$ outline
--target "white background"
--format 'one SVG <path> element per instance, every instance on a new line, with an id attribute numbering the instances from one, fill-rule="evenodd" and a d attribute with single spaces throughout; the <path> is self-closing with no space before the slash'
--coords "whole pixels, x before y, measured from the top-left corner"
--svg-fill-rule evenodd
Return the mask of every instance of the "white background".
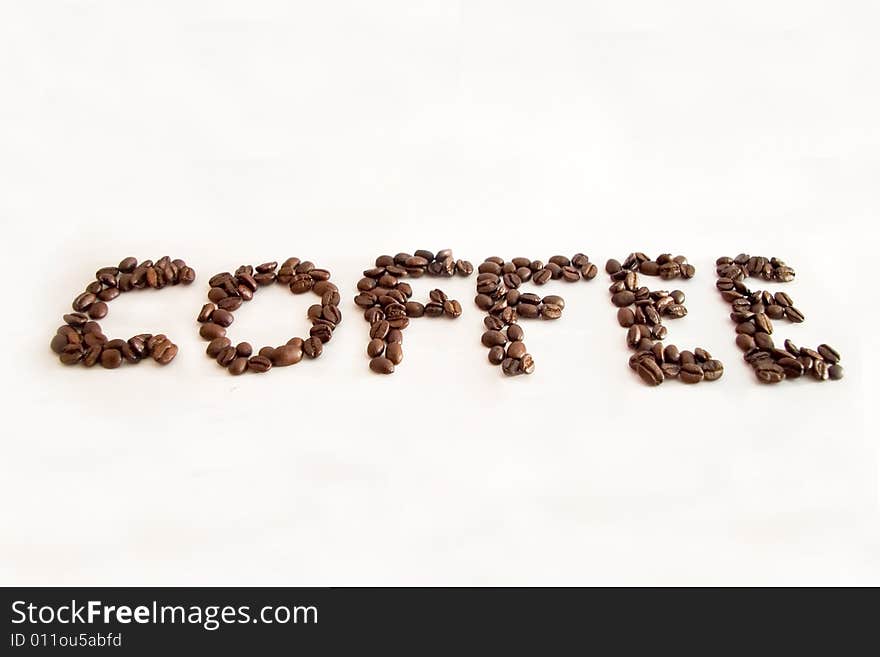
<path id="1" fill-rule="evenodd" d="M 0 209 L 5 269 L 0 487 L 0 581 L 4 584 L 278 584 L 880 584 L 880 520 L 872 364 L 876 368 L 876 279 L 867 254 L 876 244 L 880 170 L 878 9 L 868 1 L 604 2 L 143 2 L 0 2 Z M 351 301 L 359 274 L 379 253 L 447 247 L 476 264 L 484 257 L 586 252 L 599 264 L 635 249 L 688 255 L 699 275 L 679 286 L 688 294 L 689 317 L 669 324 L 671 342 L 708 348 L 728 366 L 720 382 L 647 388 L 633 375 L 603 274 L 590 284 L 547 286 L 568 300 L 561 321 L 526 323 L 526 341 L 538 364 L 534 376 L 508 380 L 486 362 L 471 278 L 441 282 L 466 308 L 459 321 L 419 320 L 405 333 L 405 359 L 395 376 L 380 378 L 366 369 L 367 326 Z M 345 319 L 322 359 L 258 376 L 230 377 L 207 358 L 194 321 L 213 272 L 292 255 L 329 267 L 343 292 Z M 846 380 L 759 386 L 735 346 L 729 311 L 714 289 L 714 259 L 742 251 L 785 258 L 799 273 L 786 288 L 808 317 L 800 326 L 777 322 L 779 340 L 834 344 L 844 354 Z M 187 259 L 199 273 L 193 287 L 134 293 L 114 302 L 103 326 L 111 338 L 164 330 L 181 346 L 180 356 L 165 370 L 149 362 L 115 371 L 62 367 L 47 347 L 62 314 L 99 266 L 165 255 Z M 238 312 L 230 337 L 275 345 L 306 330 L 308 297 L 294 297 L 277 287 Z M 424 278 L 412 284 L 420 298 L 433 286 Z"/>

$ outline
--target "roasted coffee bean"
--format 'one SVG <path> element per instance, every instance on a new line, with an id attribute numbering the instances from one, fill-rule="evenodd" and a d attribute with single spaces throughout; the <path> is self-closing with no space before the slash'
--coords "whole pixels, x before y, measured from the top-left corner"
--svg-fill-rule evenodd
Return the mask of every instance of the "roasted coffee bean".
<path id="1" fill-rule="evenodd" d="M 472 274 L 474 270 L 473 264 L 468 261 L 462 260 L 457 260 L 455 264 L 456 273 L 462 276 L 468 276 Z"/>
<path id="2" fill-rule="evenodd" d="M 102 367 L 109 369 L 115 369 L 121 366 L 123 360 L 121 352 L 116 349 L 106 349 L 101 353 L 100 360 Z"/>
<path id="3" fill-rule="evenodd" d="M 314 279 L 306 273 L 299 273 L 294 275 L 289 284 L 290 290 L 295 294 L 301 294 L 310 291 L 314 285 Z"/>
<path id="4" fill-rule="evenodd" d="M 333 305 L 325 306 L 324 305 L 322 314 L 323 318 L 335 325 L 339 324 L 342 320 L 342 316 L 341 312 L 337 306 Z"/>
<path id="5" fill-rule="evenodd" d="M 483 333 L 481 340 L 485 346 L 490 347 L 506 344 L 507 340 L 506 336 L 501 331 L 495 330 L 488 330 Z"/>
<path id="6" fill-rule="evenodd" d="M 62 349 L 60 355 L 60 361 L 66 365 L 73 365 L 79 363 L 82 358 L 83 358 L 84 352 L 82 348 L 79 344 L 67 344 Z"/>
<path id="7" fill-rule="evenodd" d="M 234 322 L 234 317 L 231 312 L 218 308 L 211 314 L 210 322 L 224 328 L 229 326 Z"/>
<path id="8" fill-rule="evenodd" d="M 761 332 L 757 332 L 754 336 L 754 345 L 761 349 L 770 350 L 774 348 L 775 346 L 771 336 L 766 333 Z"/>
<path id="9" fill-rule="evenodd" d="M 272 367 L 272 362 L 268 357 L 258 355 L 251 357 L 248 361 L 248 370 L 258 373 L 264 373 L 269 371 Z"/>
<path id="10" fill-rule="evenodd" d="M 395 342 L 388 344 L 385 350 L 385 357 L 395 365 L 401 364 L 403 358 L 402 344 Z"/>
<path id="11" fill-rule="evenodd" d="M 804 315 L 795 307 L 791 306 L 785 308 L 785 317 L 790 321 L 794 323 L 800 323 L 804 321 Z"/>
<path id="12" fill-rule="evenodd" d="M 389 358 L 382 357 L 371 358 L 369 365 L 370 368 L 373 372 L 381 374 L 390 374 L 394 372 L 394 364 Z"/>
<path id="13" fill-rule="evenodd" d="M 524 336 L 524 332 L 521 326 L 516 324 L 508 325 L 506 332 L 506 336 L 509 341 L 522 341 Z"/>
<path id="14" fill-rule="evenodd" d="M 310 358 L 316 358 L 320 356 L 323 350 L 323 343 L 318 337 L 311 337 L 303 342 L 303 353 Z"/>
<path id="15" fill-rule="evenodd" d="M 660 367 L 653 359 L 643 358 L 638 363 L 637 372 L 644 382 L 653 386 L 660 385 L 663 381 L 665 377 L 664 373 Z"/>
<path id="16" fill-rule="evenodd" d="M 460 317 L 462 313 L 462 308 L 460 303 L 456 300 L 448 300 L 443 304 L 444 312 L 449 316 L 455 318 Z"/>
<path id="17" fill-rule="evenodd" d="M 506 356 L 512 358 L 521 359 L 527 352 L 526 348 L 524 343 L 520 341 L 510 343 L 507 349 Z"/>
<path id="18" fill-rule="evenodd" d="M 50 346 L 53 351 L 58 354 L 62 353 L 62 351 L 68 344 L 68 340 L 66 336 L 61 334 L 57 334 L 51 339 Z"/>
<path id="19" fill-rule="evenodd" d="M 119 263 L 118 268 L 119 272 L 129 273 L 133 271 L 137 265 L 137 259 L 133 257 L 126 257 Z"/>
<path id="20" fill-rule="evenodd" d="M 295 345 L 291 345 L 287 344 L 276 348 L 273 355 L 272 361 L 272 365 L 276 367 L 281 367 L 293 365 L 299 363 L 303 357 L 303 349 Z"/>
<path id="21" fill-rule="evenodd" d="M 214 303 L 208 303 L 204 304 L 201 310 L 198 315 L 197 320 L 198 322 L 203 323 L 210 321 L 212 313 L 218 308 Z"/>
<path id="22" fill-rule="evenodd" d="M 237 357 L 236 350 L 233 346 L 227 346 L 220 351 L 217 355 L 216 360 L 221 366 L 226 367 L 231 364 L 233 360 Z"/>
<path id="23" fill-rule="evenodd" d="M 710 358 L 701 365 L 704 375 L 704 379 L 707 381 L 713 381 L 722 377 L 724 370 L 723 363 L 719 360 Z"/>
<path id="24" fill-rule="evenodd" d="M 441 317 L 444 313 L 444 307 L 442 303 L 434 301 L 425 304 L 424 315 L 430 317 Z"/>
<path id="25" fill-rule="evenodd" d="M 755 372 L 759 381 L 770 384 L 778 383 L 785 379 L 785 372 L 783 368 L 768 359 L 764 359 L 755 366 Z"/>
<path id="26" fill-rule="evenodd" d="M 95 294 L 88 292 L 84 292 L 75 298 L 72 304 L 73 310 L 80 312 L 88 310 L 92 304 L 96 302 L 97 298 Z"/>
<path id="27" fill-rule="evenodd" d="M 310 337 L 316 337 L 323 343 L 329 342 L 332 338 L 332 326 L 322 323 L 325 320 L 318 320 L 309 331 Z"/>
<path id="28" fill-rule="evenodd" d="M 842 379 L 844 375 L 844 371 L 843 367 L 839 364 L 836 363 L 828 367 L 828 375 L 830 379 L 834 380 L 838 380 Z"/>
<path id="29" fill-rule="evenodd" d="M 827 380 L 829 377 L 828 367 L 827 363 L 823 360 L 815 360 L 811 372 L 814 379 L 821 381 Z"/>
<path id="30" fill-rule="evenodd" d="M 689 384 L 698 383 L 704 379 L 704 370 L 699 364 L 693 363 L 685 364 L 680 367 L 679 378 L 682 382 Z"/>
<path id="31" fill-rule="evenodd" d="M 199 332 L 202 338 L 208 340 L 212 340 L 226 335 L 226 329 L 218 324 L 210 322 L 201 325 Z"/>
<path id="32" fill-rule="evenodd" d="M 755 339 L 748 335 L 744 334 L 738 334 L 736 339 L 736 343 L 738 347 L 744 351 L 747 351 L 754 348 L 756 345 Z"/>
<path id="33" fill-rule="evenodd" d="M 495 365 L 499 365 L 503 362 L 506 357 L 504 346 L 497 345 L 490 348 L 488 354 L 488 359 L 491 364 Z"/>
<path id="34" fill-rule="evenodd" d="M 617 319 L 620 326 L 624 328 L 628 328 L 632 326 L 635 322 L 635 318 L 633 310 L 629 308 L 620 308 L 617 313 Z"/>
<path id="35" fill-rule="evenodd" d="M 560 318 L 562 314 L 562 309 L 558 306 L 551 304 L 543 304 L 540 308 L 541 312 L 541 316 L 545 319 L 551 320 Z"/>
<path id="36" fill-rule="evenodd" d="M 229 346 L 232 342 L 227 337 L 218 337 L 211 340 L 207 347 L 206 352 L 209 357 L 216 358 L 220 351 Z"/>
<path id="37" fill-rule="evenodd" d="M 385 337 L 390 329 L 390 323 L 386 320 L 380 320 L 371 325 L 370 334 L 370 338 L 377 338 L 381 339 Z"/>
<path id="38" fill-rule="evenodd" d="M 247 370 L 249 365 L 248 358 L 243 356 L 236 357 L 229 365 L 228 368 L 229 373 L 237 376 L 243 374 Z"/>
<path id="39" fill-rule="evenodd" d="M 385 349 L 385 343 L 383 339 L 375 338 L 370 340 L 367 347 L 367 353 L 370 358 L 374 358 L 383 354 Z"/>
<path id="40" fill-rule="evenodd" d="M 499 330 L 503 328 L 506 324 L 498 317 L 489 315 L 484 318 L 483 322 L 486 329 L 491 330 Z"/>
<path id="41" fill-rule="evenodd" d="M 635 301 L 635 296 L 633 292 L 628 290 L 624 290 L 617 293 L 612 296 L 612 302 L 615 306 L 622 307 L 626 307 L 632 305 Z"/>
<path id="42" fill-rule="evenodd" d="M 775 363 L 783 369 L 785 376 L 792 379 L 797 378 L 803 375 L 805 371 L 803 364 L 795 358 L 789 357 L 778 359 Z"/>
<path id="43" fill-rule="evenodd" d="M 758 313 L 754 316 L 753 320 L 758 330 L 764 333 L 768 334 L 772 334 L 773 330 L 772 323 L 769 318 L 765 313 Z"/>
<path id="44" fill-rule="evenodd" d="M 840 354 L 833 348 L 826 344 L 820 344 L 817 349 L 818 352 L 829 365 L 834 365 L 840 362 Z"/>

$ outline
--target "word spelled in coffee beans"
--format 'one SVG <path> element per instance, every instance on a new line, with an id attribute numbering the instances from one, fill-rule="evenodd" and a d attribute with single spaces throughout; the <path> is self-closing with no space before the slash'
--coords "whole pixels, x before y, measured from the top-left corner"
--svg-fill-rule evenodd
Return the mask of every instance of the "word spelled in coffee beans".
<path id="1" fill-rule="evenodd" d="M 663 345 L 668 332 L 662 322 L 664 318 L 683 318 L 687 313 L 684 293 L 679 290 L 651 290 L 640 284 L 639 275 L 658 276 L 667 281 L 678 278 L 691 279 L 695 274 L 695 269 L 684 256 L 661 255 L 653 261 L 642 252 L 630 253 L 623 263 L 613 259 L 607 260 L 606 271 L 613 281 L 609 289 L 612 303 L 618 308 L 617 317 L 620 326 L 627 329 L 626 343 L 634 352 L 629 361 L 630 366 L 647 385 L 658 386 L 667 379 L 676 378 L 688 384 L 717 380 L 723 375 L 723 364 L 704 349 L 680 350 L 673 344 Z"/>
<path id="2" fill-rule="evenodd" d="M 815 350 L 797 346 L 787 338 L 782 348 L 777 348 L 772 337 L 774 320 L 786 319 L 797 324 L 804 321 L 804 314 L 795 307 L 792 298 L 784 292 L 771 293 L 765 290 L 752 291 L 743 283 L 746 277 L 758 277 L 769 282 L 789 282 L 795 278 L 795 271 L 779 259 L 740 254 L 736 258 L 722 257 L 716 260 L 717 288 L 725 301 L 731 304 L 731 319 L 736 325 L 736 343 L 744 353 L 744 360 L 750 364 L 760 382 L 771 384 L 808 375 L 819 381 L 843 378 L 844 372 L 838 351 L 826 344 L 819 345 Z"/>
<path id="3" fill-rule="evenodd" d="M 523 341 L 524 333 L 518 322 L 520 318 L 553 320 L 561 318 L 565 304 L 564 298 L 556 295 L 540 296 L 531 292 L 522 293 L 519 288 L 528 281 L 540 287 L 551 280 L 562 280 L 566 282 L 589 281 L 595 277 L 598 270 L 586 255 L 579 253 L 570 258 L 559 255 L 552 256 L 547 263 L 523 257 L 517 257 L 508 262 L 499 257 L 489 257 L 479 267 L 476 281 L 477 291 L 474 301 L 478 308 L 487 312 L 484 322 L 485 330 L 481 338 L 481 343 L 489 349 L 488 358 L 490 364 L 500 366 L 504 375 L 513 376 L 533 373 L 535 368 L 534 358 L 528 352 Z"/>
<path id="4" fill-rule="evenodd" d="M 208 301 L 197 315 L 200 336 L 208 341 L 207 354 L 235 376 L 248 371 L 259 373 L 319 357 L 342 319 L 339 289 L 330 280 L 330 271 L 291 257 L 282 263 L 268 262 L 217 274 L 209 279 Z M 682 290 L 651 290 L 640 281 L 640 276 L 658 277 L 666 281 L 694 278 L 695 269 L 684 256 L 665 253 L 654 259 L 635 251 L 621 262 L 610 258 L 604 267 L 611 280 L 610 293 L 620 326 L 626 329 L 626 343 L 633 352 L 628 364 L 647 385 L 656 386 L 673 377 L 688 384 L 721 379 L 725 367 L 705 349 L 681 350 L 673 344 L 663 344 L 668 335 L 664 320 L 682 318 L 688 313 Z M 717 289 L 731 308 L 730 316 L 736 326 L 736 342 L 760 382 L 769 384 L 808 376 L 819 381 L 844 378 L 839 351 L 824 343 L 814 349 L 796 346 L 789 338 L 778 348 L 772 337 L 774 320 L 802 323 L 805 317 L 787 293 L 748 289 L 744 280 L 751 276 L 782 284 L 793 280 L 796 272 L 780 259 L 740 254 L 735 258 L 723 257 L 716 259 Z M 108 303 L 126 291 L 193 283 L 196 272 L 183 261 L 165 256 L 154 262 L 125 258 L 118 265 L 99 268 L 93 280 L 75 300 L 49 345 L 63 364 L 115 368 L 150 357 L 162 366 L 171 362 L 179 349 L 165 334 L 140 333 L 127 340 L 106 338 L 98 322 L 108 314 Z M 539 287 L 554 279 L 569 282 L 594 280 L 598 270 L 586 255 L 579 253 L 570 258 L 555 254 L 547 263 L 518 256 L 509 261 L 496 257 L 487 257 L 477 269 L 475 305 L 485 313 L 481 342 L 488 350 L 488 360 L 508 377 L 534 373 L 535 361 L 526 348 L 520 318 L 558 320 L 566 307 L 563 298 L 555 294 L 542 296 L 521 289 L 529 282 Z M 404 278 L 468 276 L 474 273 L 474 266 L 445 249 L 435 253 L 424 250 L 379 256 L 358 282 L 354 303 L 361 308 L 370 328 L 367 350 L 370 371 L 391 375 L 403 360 L 403 332 L 414 318 L 425 317 L 460 318 L 463 306 L 440 289 L 433 289 L 424 303 L 412 300 L 413 290 Z M 307 338 L 294 337 L 281 347 L 266 346 L 255 352 L 247 341 L 233 345 L 226 333 L 236 310 L 262 287 L 275 283 L 285 285 L 295 294 L 314 293 L 321 299 L 306 311 L 312 325 Z"/>
<path id="5" fill-rule="evenodd" d="M 451 250 L 445 249 L 435 253 L 425 250 L 416 250 L 414 254 L 399 253 L 394 256 L 382 255 L 375 259 L 374 267 L 363 271 L 363 277 L 357 283 L 358 294 L 354 298 L 355 304 L 364 309 L 364 318 L 370 325 L 370 340 L 367 346 L 370 370 L 380 374 L 392 374 L 403 359 L 402 343 L 404 330 L 409 326 L 410 320 L 424 316 L 458 318 L 463 312 L 459 301 L 451 299 L 440 289 L 432 290 L 426 303 L 411 300 L 413 293 L 411 286 L 401 279 L 408 277 L 417 278 L 427 275 L 433 277 L 469 276 L 473 271 L 473 264 L 463 260 L 455 260 Z"/>
<path id="6" fill-rule="evenodd" d="M 263 373 L 274 367 L 290 366 L 300 362 L 304 355 L 309 358 L 318 358 L 343 317 L 339 308 L 340 296 L 336 285 L 330 282 L 330 271 L 316 267 L 313 263 L 293 257 L 285 260 L 279 269 L 277 262 L 267 262 L 254 267 L 244 264 L 233 273 L 222 272 L 209 279 L 209 302 L 203 306 L 197 317 L 201 337 L 209 341 L 206 354 L 235 376 L 247 371 Z M 312 325 L 308 338 L 295 337 L 279 347 L 265 346 L 255 354 L 250 342 L 240 342 L 233 346 L 225 331 L 234 321 L 233 313 L 246 301 L 250 301 L 260 288 L 274 283 L 285 285 L 295 294 L 312 292 L 322 299 L 320 303 L 312 305 L 307 313 Z"/>

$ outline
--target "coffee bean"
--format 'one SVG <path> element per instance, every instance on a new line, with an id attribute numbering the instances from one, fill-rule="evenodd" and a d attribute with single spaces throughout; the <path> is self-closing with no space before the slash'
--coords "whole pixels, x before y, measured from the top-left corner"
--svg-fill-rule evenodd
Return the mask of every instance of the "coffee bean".
<path id="1" fill-rule="evenodd" d="M 64 348 L 68 345 L 68 341 L 66 336 L 61 334 L 56 334 L 52 339 L 50 343 L 50 347 L 56 354 L 60 354 Z"/>
<path id="2" fill-rule="evenodd" d="M 506 344 L 507 340 L 506 336 L 501 331 L 493 330 L 489 330 L 483 333 L 481 340 L 485 346 L 490 347 Z"/>
<path id="3" fill-rule="evenodd" d="M 759 381 L 770 384 L 781 382 L 786 376 L 783 368 L 768 359 L 763 359 L 755 368 L 755 372 Z"/>
<path id="4" fill-rule="evenodd" d="M 211 322 L 222 327 L 228 327 L 233 323 L 234 317 L 231 312 L 218 308 L 211 313 Z"/>
<path id="5" fill-rule="evenodd" d="M 663 381 L 665 376 L 659 365 L 652 359 L 645 358 L 640 360 L 636 371 L 645 383 L 653 386 L 660 385 Z"/>
<path id="6" fill-rule="evenodd" d="M 788 320 L 794 323 L 800 323 L 804 321 L 804 316 L 797 308 L 791 307 L 785 307 L 785 315 Z"/>
<path id="7" fill-rule="evenodd" d="M 826 344 L 822 344 L 818 346 L 817 351 L 828 364 L 834 365 L 840 362 L 840 354 L 833 348 Z"/>
<path id="8" fill-rule="evenodd" d="M 736 343 L 738 347 L 744 351 L 747 351 L 754 348 L 756 345 L 755 339 L 748 335 L 744 334 L 738 334 L 736 339 Z"/>
<path id="9" fill-rule="evenodd" d="M 764 333 L 768 334 L 772 334 L 773 330 L 772 323 L 769 318 L 765 313 L 757 313 L 753 319 L 756 326 L 758 330 Z"/>
<path id="10" fill-rule="evenodd" d="M 212 340 L 226 335 L 226 329 L 218 324 L 210 322 L 201 325 L 199 332 L 201 337 L 207 340 Z"/>
<path id="11" fill-rule="evenodd" d="M 247 357 L 243 356 L 240 356 L 236 358 L 229 364 L 228 369 L 229 373 L 233 375 L 240 375 L 244 373 L 248 368 L 249 363 Z"/>
<path id="12" fill-rule="evenodd" d="M 198 322 L 203 323 L 210 321 L 212 313 L 216 310 L 217 306 L 213 303 L 208 303 L 204 304 L 201 310 L 198 315 L 197 320 Z"/>
<path id="13" fill-rule="evenodd" d="M 510 343 L 507 349 L 506 356 L 512 358 L 521 359 L 527 352 L 527 350 L 524 343 L 520 341 Z"/>
<path id="14" fill-rule="evenodd" d="M 371 325 L 370 334 L 370 338 L 377 338 L 381 339 L 385 337 L 390 329 L 390 323 L 386 320 L 380 320 Z"/>
<path id="15" fill-rule="evenodd" d="M 269 371 L 272 367 L 272 362 L 268 357 L 258 355 L 251 357 L 248 361 L 248 370 L 258 373 L 264 373 Z"/>
<path id="16" fill-rule="evenodd" d="M 403 357 L 402 345 L 399 342 L 388 343 L 385 352 L 385 357 L 395 365 L 401 364 Z"/>
<path id="17" fill-rule="evenodd" d="M 722 377 L 724 370 L 723 364 L 720 360 L 714 359 L 710 359 L 701 364 L 704 375 L 704 379 L 707 381 L 713 381 Z"/>
<path id="18" fill-rule="evenodd" d="M 100 360 L 102 367 L 109 369 L 115 369 L 121 366 L 123 359 L 120 351 L 116 349 L 106 349 L 101 353 Z"/>
<path id="19" fill-rule="evenodd" d="M 704 379 L 704 370 L 699 364 L 693 363 L 689 363 L 687 364 L 683 364 L 680 369 L 679 378 L 682 382 L 689 384 L 698 383 Z"/>
<path id="20" fill-rule="evenodd" d="M 373 372 L 381 374 L 390 374 L 394 372 L 394 364 L 389 358 L 382 357 L 371 358 L 369 365 L 370 368 Z"/>
<path id="21" fill-rule="evenodd" d="M 233 346 L 227 346 L 221 350 L 218 354 L 216 358 L 217 361 L 221 366 L 226 367 L 231 364 L 233 360 L 237 357 L 236 350 Z"/>
<path id="22" fill-rule="evenodd" d="M 632 305 L 635 301 L 635 297 L 634 293 L 628 290 L 624 290 L 617 293 L 612 296 L 612 303 L 619 307 L 626 307 Z"/>
<path id="23" fill-rule="evenodd" d="M 209 357 L 216 358 L 220 351 L 229 346 L 232 342 L 227 337 L 218 337 L 211 340 L 207 347 L 206 352 Z"/>
<path id="24" fill-rule="evenodd" d="M 297 346 L 288 344 L 276 348 L 272 360 L 272 365 L 276 367 L 281 367 L 293 365 L 299 363 L 303 357 L 303 349 Z"/>
<path id="25" fill-rule="evenodd" d="M 83 357 L 84 352 L 82 348 L 79 344 L 67 344 L 62 349 L 60 355 L 60 361 L 66 365 L 73 365 L 78 363 Z"/>
<path id="26" fill-rule="evenodd" d="M 805 371 L 803 364 L 795 358 L 787 357 L 786 358 L 782 358 L 777 361 L 777 365 L 783 369 L 786 378 L 797 378 L 803 375 Z"/>
<path id="27" fill-rule="evenodd" d="M 460 317 L 462 313 L 462 308 L 460 302 L 456 300 L 448 300 L 443 303 L 444 312 L 449 316 L 455 318 Z"/>
<path id="28" fill-rule="evenodd" d="M 72 304 L 73 310 L 80 312 L 88 310 L 90 306 L 98 300 L 95 294 L 88 292 L 84 292 L 75 298 Z"/>
<path id="29" fill-rule="evenodd" d="M 320 356 L 323 350 L 323 343 L 318 337 L 311 337 L 303 342 L 303 353 L 310 358 L 316 358 Z"/>
<path id="30" fill-rule="evenodd" d="M 761 349 L 770 350 L 774 348 L 774 343 L 770 335 L 766 333 L 761 332 L 757 332 L 754 336 L 754 345 Z"/>
<path id="31" fill-rule="evenodd" d="M 562 309 L 558 306 L 551 304 L 544 304 L 540 307 L 541 311 L 541 316 L 545 319 L 551 320 L 560 318 L 562 313 Z"/>
<path id="32" fill-rule="evenodd" d="M 830 379 L 834 380 L 838 380 L 842 379 L 844 375 L 844 371 L 843 367 L 839 364 L 835 363 L 828 368 L 828 374 Z"/>

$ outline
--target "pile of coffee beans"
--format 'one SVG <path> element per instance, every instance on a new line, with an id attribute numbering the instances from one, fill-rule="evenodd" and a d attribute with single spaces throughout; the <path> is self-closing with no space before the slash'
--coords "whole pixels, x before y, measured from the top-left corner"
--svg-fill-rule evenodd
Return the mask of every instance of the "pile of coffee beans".
<path id="1" fill-rule="evenodd" d="M 235 376 L 247 371 L 263 373 L 274 367 L 290 366 L 300 362 L 303 357 L 316 358 L 322 354 L 324 344 L 330 341 L 333 332 L 343 318 L 339 307 L 340 297 L 337 287 L 330 280 L 330 271 L 316 267 L 312 262 L 293 257 L 285 260 L 279 268 L 277 262 L 267 262 L 257 266 L 243 265 L 233 273 L 227 272 L 218 273 L 210 279 L 209 303 L 204 304 L 196 320 L 201 323 L 200 336 L 209 342 L 206 353 Z M 275 283 L 288 286 L 292 293 L 301 294 L 311 291 L 322 300 L 308 309 L 308 318 L 313 322 L 308 338 L 295 337 L 279 347 L 265 346 L 255 353 L 250 343 L 240 342 L 233 346 L 225 331 L 234 321 L 233 313 L 245 302 L 251 300 L 258 289 Z"/>
<path id="2" fill-rule="evenodd" d="M 716 260 L 717 288 L 725 301 L 731 304 L 731 319 L 736 325 L 736 343 L 744 353 L 744 360 L 751 365 L 759 381 L 770 384 L 809 375 L 818 381 L 843 379 L 844 372 L 838 351 L 826 344 L 819 345 L 815 350 L 797 346 L 789 339 L 784 340 L 783 348 L 777 348 L 771 336 L 773 329 L 772 320 L 786 319 L 797 324 L 804 321 L 804 314 L 797 309 L 789 295 L 783 292 L 771 293 L 765 290 L 752 291 L 744 283 L 745 277 L 757 277 L 774 282 L 791 282 L 795 276 L 795 271 L 780 259 L 740 254 L 734 258 L 722 257 Z"/>
<path id="3" fill-rule="evenodd" d="M 51 349 L 59 355 L 61 362 L 67 365 L 81 364 L 89 368 L 97 363 L 108 369 L 118 368 L 123 362 L 136 363 L 148 357 L 163 365 L 170 363 L 178 353 L 178 347 L 163 334 L 139 334 L 127 340 L 106 338 L 97 320 L 103 319 L 108 313 L 108 303 L 124 292 L 147 288 L 160 289 L 166 286 L 181 284 L 187 285 L 195 281 L 195 271 L 182 260 L 165 256 L 154 262 L 150 259 L 140 263 L 133 257 L 127 257 L 116 266 L 109 266 L 98 269 L 92 282 L 72 302 L 72 312 L 63 316 L 65 324 L 58 329 L 50 344 Z"/>
<path id="4" fill-rule="evenodd" d="M 594 279 L 598 270 L 585 254 L 579 253 L 570 258 L 560 255 L 553 255 L 546 264 L 542 261 L 521 257 L 506 261 L 499 257 L 489 257 L 479 267 L 476 281 L 477 293 L 474 300 L 477 307 L 486 312 L 481 343 L 489 349 L 488 360 L 493 365 L 500 366 L 504 375 L 513 376 L 533 373 L 535 366 L 534 358 L 528 353 L 523 341 L 524 333 L 518 322 L 520 318 L 554 320 L 560 318 L 565 306 L 564 298 L 556 295 L 540 296 L 533 293 L 520 291 L 521 286 L 528 282 L 541 286 L 552 280 L 574 282 Z"/>
<path id="5" fill-rule="evenodd" d="M 402 331 L 409 325 L 410 319 L 422 317 L 444 317 L 457 318 L 463 313 L 460 302 L 450 298 L 440 289 L 432 290 L 426 303 L 411 300 L 413 292 L 411 286 L 401 279 L 408 277 L 418 278 L 426 275 L 436 277 L 468 276 L 473 273 L 473 265 L 467 261 L 454 259 L 451 249 L 445 249 L 436 253 L 426 250 L 416 250 L 413 254 L 399 253 L 393 256 L 383 254 L 377 258 L 373 267 L 364 271 L 363 276 L 357 283 L 358 294 L 354 298 L 355 304 L 364 309 L 364 317 L 370 325 L 370 340 L 367 347 L 370 370 L 380 374 L 391 374 L 402 360 Z"/>
<path id="6" fill-rule="evenodd" d="M 723 364 L 704 349 L 680 350 L 674 345 L 662 345 L 668 331 L 663 324 L 663 318 L 677 319 L 686 316 L 685 295 L 681 290 L 652 290 L 640 284 L 639 275 L 658 276 L 665 280 L 680 278 L 689 279 L 695 275 L 695 268 L 681 255 L 662 254 L 654 260 L 640 252 L 633 252 L 622 263 L 612 258 L 606 262 L 606 270 L 613 282 L 609 289 L 612 303 L 618 308 L 617 318 L 620 326 L 627 329 L 626 343 L 635 353 L 630 357 L 629 365 L 647 385 L 658 386 L 667 379 L 676 378 L 688 384 L 717 380 L 723 375 Z"/>

